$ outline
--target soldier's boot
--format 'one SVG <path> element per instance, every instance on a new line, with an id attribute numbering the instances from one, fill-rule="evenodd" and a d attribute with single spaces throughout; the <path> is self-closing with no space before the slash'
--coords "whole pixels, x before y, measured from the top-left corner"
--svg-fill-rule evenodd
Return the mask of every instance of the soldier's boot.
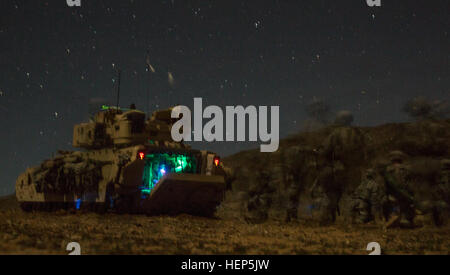
<path id="1" fill-rule="evenodd" d="M 405 218 L 406 217 L 402 217 L 399 222 L 400 227 L 403 228 L 414 228 L 415 226 L 414 222 Z"/>
<path id="2" fill-rule="evenodd" d="M 374 221 L 374 223 L 378 225 L 383 225 L 385 221 L 383 214 L 382 215 L 381 211 L 376 211 L 376 213 L 375 211 L 373 215 Z"/>
<path id="3" fill-rule="evenodd" d="M 252 211 L 251 211 L 246 215 L 245 220 L 249 223 L 254 224 L 258 224 L 263 223 L 268 219 L 268 215 L 267 211 L 259 209 L 256 210 Z"/>
<path id="4" fill-rule="evenodd" d="M 257 215 L 252 211 L 253 212 L 248 212 L 245 216 L 244 218 L 246 222 L 250 224 L 254 224 L 257 223 Z"/>
<path id="5" fill-rule="evenodd" d="M 292 208 L 287 210 L 285 222 L 291 222 L 297 219 L 297 210 L 296 208 Z"/>
<path id="6" fill-rule="evenodd" d="M 330 219 L 331 223 L 335 223 L 336 222 L 336 218 L 337 214 L 338 213 L 337 208 L 334 208 L 330 209 Z"/>
<path id="7" fill-rule="evenodd" d="M 291 214 L 289 208 L 286 213 L 285 222 L 287 223 L 291 222 L 292 219 Z"/>
<path id="8" fill-rule="evenodd" d="M 367 223 L 370 219 L 370 213 L 366 210 L 360 210 L 359 214 L 358 223 L 362 224 Z"/>
<path id="9" fill-rule="evenodd" d="M 401 212 L 400 225 L 401 228 L 413 228 L 417 226 L 414 223 L 414 219 L 416 215 L 416 211 L 412 207 L 408 207 L 408 208 Z"/>
<path id="10" fill-rule="evenodd" d="M 322 226 L 328 226 L 332 224 L 333 223 L 332 218 L 332 213 L 329 212 L 324 209 L 322 209 L 319 214 L 319 224 Z"/>

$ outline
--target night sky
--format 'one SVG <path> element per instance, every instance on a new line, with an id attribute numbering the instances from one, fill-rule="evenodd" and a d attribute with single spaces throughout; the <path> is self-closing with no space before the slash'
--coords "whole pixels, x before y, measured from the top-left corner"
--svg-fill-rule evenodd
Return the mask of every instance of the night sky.
<path id="1" fill-rule="evenodd" d="M 27 167 L 36 165 L 60 149 L 71 149 L 73 124 L 87 120 L 90 100 L 115 104 L 115 70 L 122 69 L 120 106 L 127 107 L 132 103 L 146 112 L 148 95 L 150 111 L 178 104 L 193 106 L 193 97 L 202 97 L 205 105 L 280 105 L 280 137 L 299 131 L 306 116 L 305 105 L 315 97 L 325 99 L 335 111 L 345 109 L 353 112 L 356 125 L 372 125 L 409 120 L 400 109 L 408 99 L 422 95 L 432 99 L 449 100 L 450 74 L 450 1 L 382 0 L 382 7 L 369 8 L 364 0 L 341 1 L 295 0 L 290 1 L 176 0 L 168 1 L 128 0 L 83 0 L 80 8 L 69 8 L 64 0 L 43 1 L 33 0 L 26 1 L 0 0 L 0 151 L 0 195 L 14 192 L 15 178 Z M 210 149 L 224 156 L 245 149 L 258 147 L 259 143 L 228 143 L 195 143 L 193 147 Z M 148 72 L 145 64 L 147 52 L 155 73 Z M 168 71 L 173 75 L 175 86 L 168 85 Z"/>

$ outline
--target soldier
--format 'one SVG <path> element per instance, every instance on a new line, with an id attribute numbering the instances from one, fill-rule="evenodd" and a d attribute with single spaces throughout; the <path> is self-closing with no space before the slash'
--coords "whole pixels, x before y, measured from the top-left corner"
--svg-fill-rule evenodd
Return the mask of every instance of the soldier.
<path id="1" fill-rule="evenodd" d="M 383 175 L 386 183 L 386 191 L 387 189 L 389 203 L 394 207 L 393 214 L 394 214 L 388 222 L 386 226 L 389 227 L 394 225 L 398 221 L 401 227 L 413 227 L 414 225 L 413 221 L 416 212 L 414 204 L 415 202 L 412 190 L 411 190 L 409 185 L 410 179 L 410 171 L 408 166 L 404 164 L 404 162 L 407 156 L 401 151 L 393 151 L 389 153 L 390 164 L 386 168 Z"/>
<path id="2" fill-rule="evenodd" d="M 315 209 L 317 209 L 318 213 L 318 218 L 321 224 L 327 224 L 332 222 L 333 220 L 332 214 L 334 211 L 332 208 L 330 200 L 328 193 L 324 187 L 324 185 L 320 183 L 318 179 L 316 179 L 311 190 L 311 195 L 313 199 L 313 204 Z"/>
<path id="3" fill-rule="evenodd" d="M 297 145 L 289 148 L 282 152 L 283 156 L 280 161 L 282 162 L 284 167 L 284 171 L 280 171 L 280 176 L 284 177 L 284 181 L 286 190 L 286 216 L 285 221 L 289 222 L 297 218 L 298 212 L 298 206 L 300 189 L 300 185 L 297 173 L 298 172 L 296 162 L 297 164 L 297 159 L 300 154 L 300 149 Z"/>
<path id="4" fill-rule="evenodd" d="M 319 219 L 322 224 L 334 223 L 336 220 L 336 214 L 340 215 L 339 203 L 342 196 L 342 185 L 344 166 L 340 161 L 336 161 L 330 166 L 326 166 L 322 168 L 311 188 L 311 195 L 313 199 L 315 207 L 319 210 Z"/>
<path id="5" fill-rule="evenodd" d="M 356 188 L 352 195 L 350 205 L 350 210 L 352 223 L 357 223 L 361 224 L 369 222 L 371 219 L 370 209 L 370 205 L 368 200 L 369 194 L 368 196 L 367 188 L 363 182 Z"/>
<path id="6" fill-rule="evenodd" d="M 259 170 L 256 178 L 250 182 L 249 193 L 248 191 L 249 199 L 247 207 L 249 214 L 246 218 L 246 220 L 252 223 L 261 223 L 267 220 L 268 216 L 268 212 L 271 206 L 272 202 L 272 197 L 275 190 L 273 183 L 273 178 L 269 171 L 265 169 Z"/>
<path id="7" fill-rule="evenodd" d="M 309 171 L 313 168 L 315 168 L 315 153 L 312 149 L 298 146 L 293 146 L 283 153 L 283 157 L 285 170 L 286 196 L 287 194 L 286 207 L 286 222 L 289 222 L 298 218 L 298 208 L 300 195 L 303 189 L 303 183 L 305 180 Z"/>
<path id="8" fill-rule="evenodd" d="M 298 218 L 298 208 L 300 192 L 300 183 L 291 180 L 289 185 L 288 186 L 287 191 L 287 195 L 286 216 L 286 222 L 289 222 Z"/>
<path id="9" fill-rule="evenodd" d="M 377 223 L 381 222 L 383 215 L 383 210 L 386 203 L 387 199 L 386 189 L 384 181 L 378 177 L 376 171 L 373 169 L 367 169 L 364 175 L 361 183 L 354 192 L 352 204 L 351 208 L 353 216 L 353 220 L 358 223 L 365 223 L 373 220 Z"/>
<path id="10" fill-rule="evenodd" d="M 450 159 L 442 159 L 441 162 L 441 167 L 437 183 L 432 188 L 432 197 L 433 201 L 432 210 L 434 220 L 437 226 L 443 225 L 448 217 L 448 213 L 450 209 Z"/>
<path id="11" fill-rule="evenodd" d="M 441 160 L 441 172 L 440 172 L 438 184 L 442 200 L 446 202 L 448 204 L 450 204 L 450 159 L 445 159 Z"/>

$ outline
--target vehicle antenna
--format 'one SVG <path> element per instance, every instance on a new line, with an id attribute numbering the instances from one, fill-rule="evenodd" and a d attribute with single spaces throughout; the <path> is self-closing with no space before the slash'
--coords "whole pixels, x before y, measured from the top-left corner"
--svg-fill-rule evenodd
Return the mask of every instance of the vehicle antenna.
<path id="1" fill-rule="evenodd" d="M 121 71 L 119 68 L 118 73 L 118 81 L 117 96 L 116 110 L 118 111 L 119 109 L 119 105 L 120 91 L 121 75 Z"/>

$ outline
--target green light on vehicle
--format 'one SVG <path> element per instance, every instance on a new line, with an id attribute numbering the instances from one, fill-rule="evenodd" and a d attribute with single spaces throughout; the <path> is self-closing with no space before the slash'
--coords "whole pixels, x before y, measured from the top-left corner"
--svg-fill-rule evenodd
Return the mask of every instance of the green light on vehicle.
<path id="1" fill-rule="evenodd" d="M 151 191 L 163 176 L 168 173 L 195 173 L 197 169 L 197 166 L 195 157 L 181 154 L 171 154 L 164 153 L 160 154 L 145 154 L 145 163 L 143 177 L 143 184 L 141 187 L 141 192 L 144 194 L 149 194 Z"/>

